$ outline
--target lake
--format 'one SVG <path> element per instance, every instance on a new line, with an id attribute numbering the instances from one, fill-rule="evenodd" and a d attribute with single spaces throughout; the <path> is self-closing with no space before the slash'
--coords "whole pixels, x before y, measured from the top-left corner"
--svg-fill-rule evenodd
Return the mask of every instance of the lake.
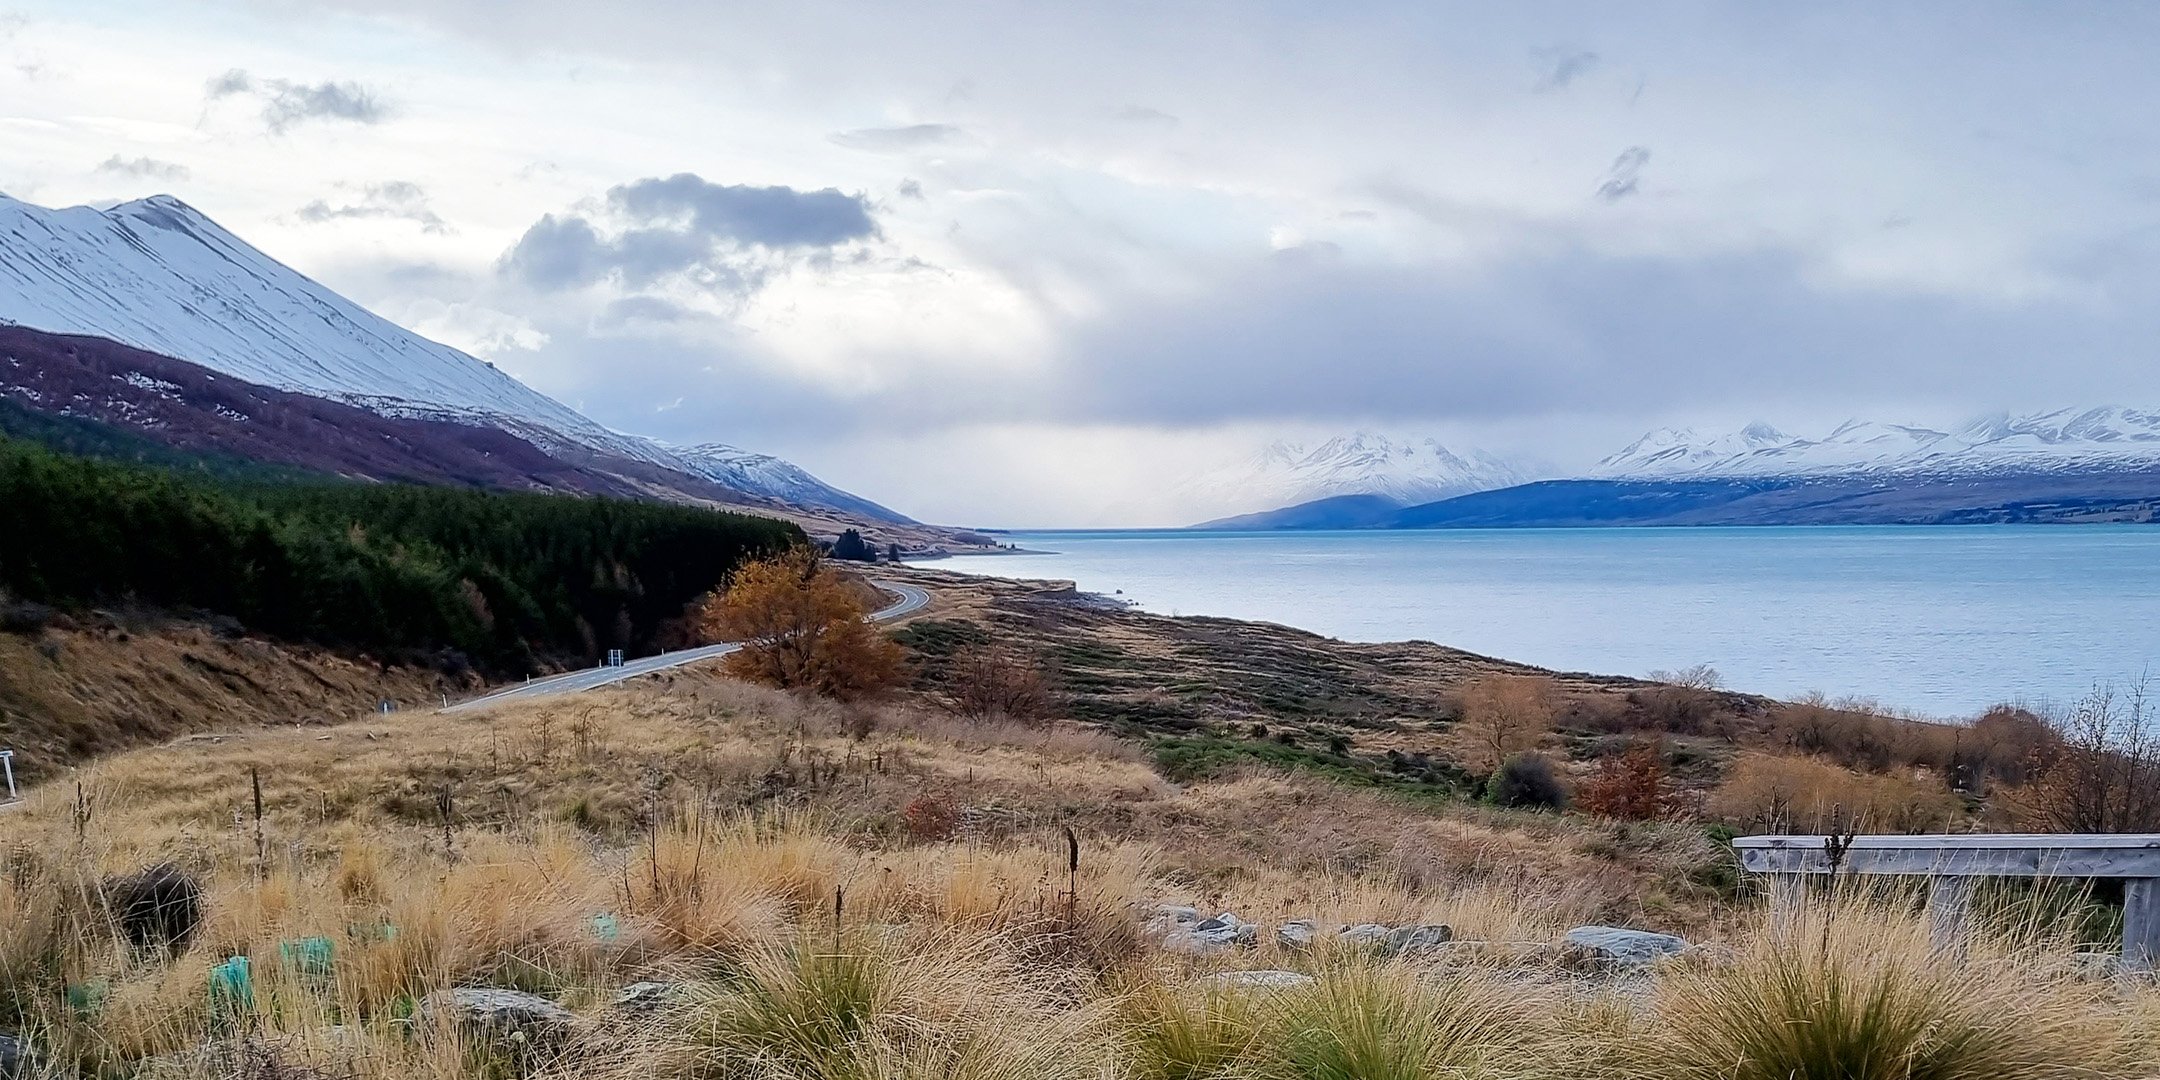
<path id="1" fill-rule="evenodd" d="M 1009 540 L 1055 554 L 967 557 L 935 563 L 942 568 L 1006 577 L 1071 579 L 1086 591 L 1121 594 L 1148 611 L 1272 621 L 1354 641 L 1427 640 L 1549 668 L 1629 675 L 1710 663 L 1731 688 L 1789 698 L 1809 691 L 1869 697 L 1888 707 L 1935 716 L 1968 717 L 1996 702 L 2067 703 L 2100 683 L 2129 684 L 2160 663 L 2160 528 L 2145 526 L 1684 528 L 1275 533 L 1168 531 L 1015 532 Z"/>

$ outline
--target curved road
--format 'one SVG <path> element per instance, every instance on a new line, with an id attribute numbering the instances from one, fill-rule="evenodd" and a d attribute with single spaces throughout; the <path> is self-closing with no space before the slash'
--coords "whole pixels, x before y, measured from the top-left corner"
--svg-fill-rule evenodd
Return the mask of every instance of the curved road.
<path id="1" fill-rule="evenodd" d="M 731 653 L 741 647 L 735 643 L 723 643 L 633 660 L 617 667 L 602 666 L 561 674 L 500 690 L 484 696 L 455 704 L 439 711 L 456 712 L 487 707 L 507 701 L 583 691 L 610 685 L 635 677 Z M 885 580 L 871 582 L 885 592 L 898 595 L 900 600 L 868 616 L 872 621 L 887 621 L 917 612 L 929 603 L 929 594 L 918 587 Z"/>

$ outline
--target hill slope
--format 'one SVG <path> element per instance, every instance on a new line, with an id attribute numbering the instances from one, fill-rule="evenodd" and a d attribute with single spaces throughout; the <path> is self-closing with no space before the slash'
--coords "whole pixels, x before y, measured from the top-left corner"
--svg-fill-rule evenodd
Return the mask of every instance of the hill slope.
<path id="1" fill-rule="evenodd" d="M 439 420 L 503 431 L 561 458 L 601 454 L 711 481 L 712 450 L 688 456 L 653 440 L 612 431 L 468 354 L 421 337 L 378 316 L 261 252 L 184 203 L 161 195 L 101 210 L 88 207 L 46 209 L 0 195 L 0 322 L 60 333 L 103 337 L 277 389 L 357 406 L 385 416 Z M 793 466 L 730 473 L 748 493 L 904 522 L 903 515 L 826 485 Z"/>

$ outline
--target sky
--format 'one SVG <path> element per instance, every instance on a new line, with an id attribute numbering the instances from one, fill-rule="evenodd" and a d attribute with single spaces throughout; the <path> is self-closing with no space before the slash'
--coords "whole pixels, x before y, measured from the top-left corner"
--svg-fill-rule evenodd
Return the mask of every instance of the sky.
<path id="1" fill-rule="evenodd" d="M 1944 425 L 1986 413 L 2084 405 L 2160 405 L 2160 65 L 2160 6 L 2109 3 L 1124 3 L 690 3 L 677 0 L 237 0 L 221 3 L 0 0 L 0 192 L 51 206 L 175 193 L 272 255 L 409 328 L 472 352 L 612 427 L 679 442 L 722 441 L 790 458 L 829 481 L 930 521 L 1024 526 L 1184 523 L 1226 508 L 1198 506 L 1181 480 L 1285 440 L 1378 428 L 1578 469 L 1656 426 L 1727 430 L 1758 419 L 1809 435 L 1850 417 Z"/>

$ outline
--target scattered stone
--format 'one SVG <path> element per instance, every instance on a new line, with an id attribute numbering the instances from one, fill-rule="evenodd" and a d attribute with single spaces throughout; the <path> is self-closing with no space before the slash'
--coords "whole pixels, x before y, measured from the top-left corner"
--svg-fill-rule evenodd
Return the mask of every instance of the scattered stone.
<path id="1" fill-rule="evenodd" d="M 1381 949 L 1386 955 L 1397 955 L 1408 952 L 1425 950 L 1444 945 L 1453 940 L 1453 933 L 1450 926 L 1438 924 L 1405 926 L 1395 929 L 1388 934 Z"/>
<path id="2" fill-rule="evenodd" d="M 618 991 L 614 1000 L 615 1007 L 622 1010 L 636 1012 L 650 1011 L 660 1006 L 673 992 L 673 986 L 667 983 L 652 981 L 639 981 L 623 987 Z"/>
<path id="3" fill-rule="evenodd" d="M 162 944 L 176 950 L 185 946 L 201 922 L 201 888 L 191 877 L 171 863 L 162 863 L 138 872 L 109 880 L 104 887 L 112 915 L 126 939 L 138 950 Z"/>
<path id="4" fill-rule="evenodd" d="M 1225 911 L 1194 926 L 1195 931 L 1204 933 L 1228 930 L 1233 932 L 1247 924 L 1233 913 Z"/>
<path id="5" fill-rule="evenodd" d="M 1604 926 L 1583 926 L 1570 930 L 1565 937 L 1568 945 L 1586 954 L 1590 958 L 1622 969 L 1641 969 L 1687 949 L 1690 945 L 1685 939 L 1671 935 Z"/>
<path id="6" fill-rule="evenodd" d="M 1172 930 L 1165 938 L 1164 946 L 1168 951 L 1188 955 L 1204 955 L 1221 951 L 1233 946 L 1250 946 L 1258 943 L 1260 927 L 1256 924 L 1247 923 L 1231 912 L 1224 912 L 1192 925 L 1189 929 Z"/>
<path id="7" fill-rule="evenodd" d="M 1315 923 L 1310 920 L 1295 920 L 1278 925 L 1276 932 L 1276 940 L 1279 946 L 1289 949 L 1302 950 L 1311 947 L 1317 937 L 1318 931 Z"/>
<path id="8" fill-rule="evenodd" d="M 1312 976 L 1301 973 L 1283 970 L 1256 970 L 1219 973 L 1203 980 L 1203 985 L 1223 989 L 1295 989 L 1311 985 L 1316 981 Z"/>
<path id="9" fill-rule="evenodd" d="M 1378 924 L 1357 924 L 1345 928 L 1338 936 L 1345 944 L 1377 947 L 1384 944 L 1393 932 L 1393 928 Z"/>
<path id="10" fill-rule="evenodd" d="M 422 1003 L 417 1015 L 423 1029 L 444 1021 L 492 1039 L 504 1039 L 531 1044 L 552 1041 L 565 1034 L 573 1022 L 574 1014 L 551 1000 L 521 991 L 493 988 L 458 988 L 431 993 Z"/>

